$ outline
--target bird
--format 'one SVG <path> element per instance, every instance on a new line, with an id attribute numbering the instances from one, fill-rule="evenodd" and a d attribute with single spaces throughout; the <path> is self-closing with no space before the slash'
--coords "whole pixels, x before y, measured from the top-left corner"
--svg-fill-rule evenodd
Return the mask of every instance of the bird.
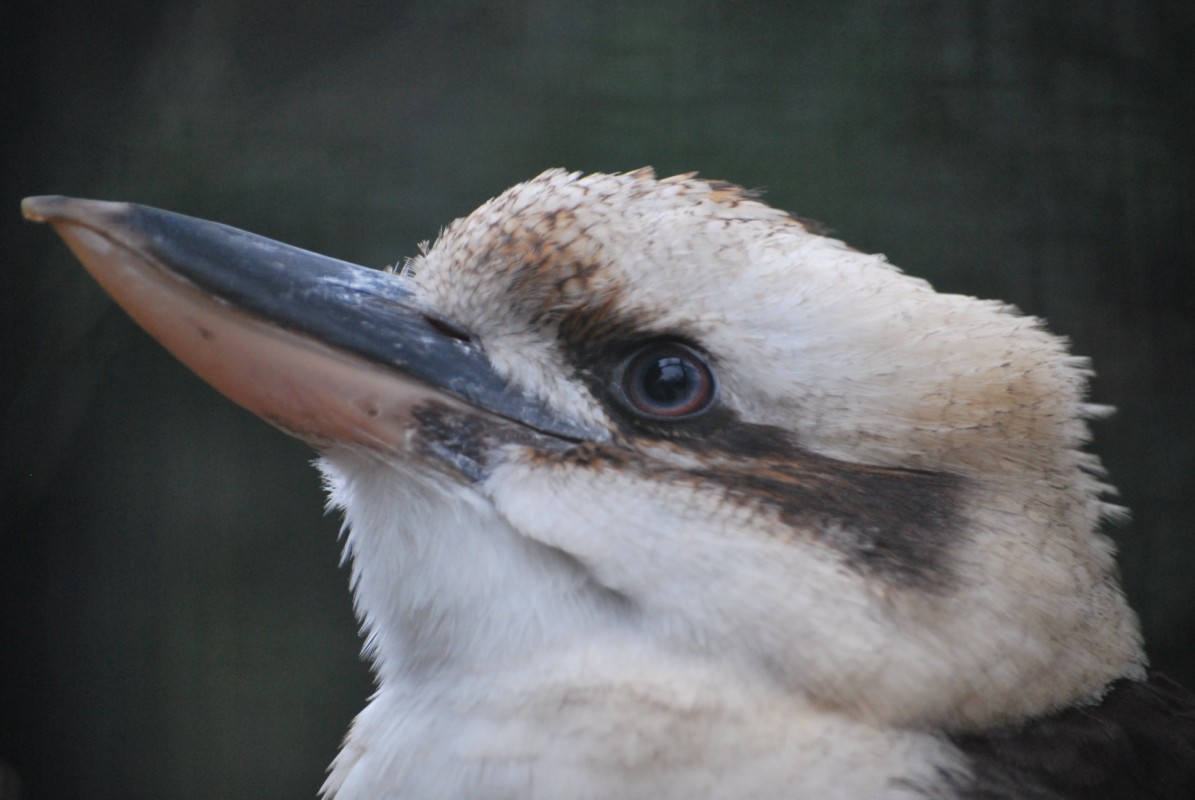
<path id="1" fill-rule="evenodd" d="M 25 217 L 50 223 L 111 297 L 171 352 L 225 396 L 316 449 L 331 508 L 340 510 L 354 602 L 378 689 L 353 723 L 321 789 L 324 798 L 569 799 L 1178 798 L 1195 797 L 1195 698 L 1148 665 L 1137 619 L 1123 594 L 1105 522 L 1123 516 L 1097 457 L 1089 451 L 1088 420 L 1108 412 L 1086 399 L 1091 366 L 1039 320 L 999 302 L 945 293 L 731 183 L 685 174 L 660 179 L 646 168 L 612 175 L 550 170 L 501 194 L 445 228 L 402 265 L 380 270 L 353 265 L 225 226 L 139 205 L 48 196 L 25 199 Z"/>

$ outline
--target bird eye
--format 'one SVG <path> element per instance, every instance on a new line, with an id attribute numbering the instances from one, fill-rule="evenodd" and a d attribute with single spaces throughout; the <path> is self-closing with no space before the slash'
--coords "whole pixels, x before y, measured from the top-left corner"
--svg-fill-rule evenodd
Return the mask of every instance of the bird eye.
<path id="1" fill-rule="evenodd" d="M 653 417 L 675 419 L 692 416 L 703 411 L 711 405 L 715 396 L 716 383 L 712 372 L 703 357 L 687 346 L 671 342 L 656 342 L 638 351 L 625 362 L 621 377 L 622 396 L 634 412 Z"/>

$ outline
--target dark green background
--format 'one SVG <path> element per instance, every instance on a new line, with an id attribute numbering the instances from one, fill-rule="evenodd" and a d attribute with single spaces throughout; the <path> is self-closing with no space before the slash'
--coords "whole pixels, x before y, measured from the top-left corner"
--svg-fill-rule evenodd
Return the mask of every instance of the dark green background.
<path id="1" fill-rule="evenodd" d="M 1195 14 L 1191 2 L 614 2 L 174 2 L 20 2 L 0 5 L 4 108 L 0 200 L 5 289 L 0 290 L 3 477 L 0 505 L 0 660 L 0 798 L 19 774 L 28 798 L 309 798 L 371 683 L 359 660 L 345 572 L 338 568 L 337 520 L 325 515 L 310 452 L 212 393 L 116 311 L 48 229 L 19 222 L 18 198 L 37 192 L 132 200 L 218 220 L 367 265 L 395 263 L 487 197 L 550 166 L 613 172 L 652 164 L 663 174 L 692 170 L 766 190 L 773 204 L 825 222 L 841 237 L 949 290 L 1005 299 L 1046 319 L 1098 365 L 1094 399 L 1120 407 L 1120 414 L 1096 425 L 1097 445 L 1135 518 L 1116 535 L 1130 598 L 1141 613 L 1155 664 L 1195 686 L 1195 258 L 1195 103 Z"/>

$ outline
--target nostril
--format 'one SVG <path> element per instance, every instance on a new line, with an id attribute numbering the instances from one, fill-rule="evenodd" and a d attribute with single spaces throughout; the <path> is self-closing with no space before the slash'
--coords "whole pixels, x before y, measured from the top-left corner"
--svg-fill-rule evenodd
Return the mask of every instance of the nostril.
<path id="1" fill-rule="evenodd" d="M 424 319 L 434 328 L 441 333 L 452 338 L 462 341 L 469 342 L 473 341 L 473 337 L 469 332 L 457 325 L 444 319 L 426 314 L 424 314 Z"/>

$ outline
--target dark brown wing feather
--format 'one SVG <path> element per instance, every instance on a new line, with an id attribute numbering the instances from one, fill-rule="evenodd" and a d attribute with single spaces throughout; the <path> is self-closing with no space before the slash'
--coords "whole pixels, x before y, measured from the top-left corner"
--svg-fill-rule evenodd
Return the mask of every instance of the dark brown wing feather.
<path id="1" fill-rule="evenodd" d="M 957 796 L 971 800 L 1072 800 L 1192 800 L 1195 796 L 1195 695 L 1159 673 L 1151 673 L 1146 681 L 1121 680 L 1114 683 L 1101 703 L 1094 706 L 1068 709 L 1015 727 L 983 734 L 953 737 L 953 743 L 971 759 L 972 776 L 957 779 Z"/>

